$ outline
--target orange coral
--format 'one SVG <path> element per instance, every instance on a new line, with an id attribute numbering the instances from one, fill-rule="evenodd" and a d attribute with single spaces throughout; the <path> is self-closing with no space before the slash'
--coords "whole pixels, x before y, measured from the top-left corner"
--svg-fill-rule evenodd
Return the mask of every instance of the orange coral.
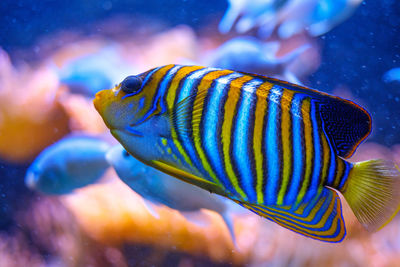
<path id="1" fill-rule="evenodd" d="M 65 196 L 63 200 L 65 204 L 76 216 L 79 223 L 92 238 L 104 243 L 114 245 L 129 243 L 150 244 L 157 247 L 169 248 L 173 247 L 180 251 L 196 255 L 206 256 L 216 261 L 221 261 L 241 263 L 246 258 L 255 240 L 247 235 L 250 228 L 252 232 L 257 229 L 258 220 L 236 219 L 235 226 L 239 248 L 239 252 L 234 252 L 234 246 L 224 223 L 219 215 L 211 211 L 202 211 L 203 215 L 207 217 L 208 225 L 200 226 L 187 221 L 180 213 L 165 206 L 157 206 L 156 208 L 159 218 L 153 217 L 143 205 L 140 197 L 118 179 L 112 178 L 116 174 L 112 171 L 107 174 L 110 181 L 97 184 L 78 190 L 72 195 Z"/>
<path id="2" fill-rule="evenodd" d="M 31 160 L 44 148 L 60 138 L 68 132 L 68 117 L 55 100 L 58 88 L 58 80 L 55 74 L 48 68 L 44 66 L 40 66 L 34 70 L 27 67 L 16 70 L 13 68 L 7 55 L 4 51 L 0 50 L 0 158 L 4 159 L 11 162 L 25 162 Z"/>

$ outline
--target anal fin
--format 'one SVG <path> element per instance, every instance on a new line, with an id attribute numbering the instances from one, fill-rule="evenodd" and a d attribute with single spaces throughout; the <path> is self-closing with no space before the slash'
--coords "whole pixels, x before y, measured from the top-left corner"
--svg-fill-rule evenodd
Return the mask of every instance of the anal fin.
<path id="1" fill-rule="evenodd" d="M 342 217 L 340 198 L 336 192 L 328 188 L 324 188 L 321 193 L 309 202 L 300 205 L 299 207 L 295 208 L 288 206 L 266 206 L 257 204 L 253 204 L 236 201 L 239 204 L 257 214 L 270 220 L 275 222 L 281 226 L 300 234 L 318 240 L 326 242 L 341 242 L 346 235 L 346 231 L 344 221 Z"/>

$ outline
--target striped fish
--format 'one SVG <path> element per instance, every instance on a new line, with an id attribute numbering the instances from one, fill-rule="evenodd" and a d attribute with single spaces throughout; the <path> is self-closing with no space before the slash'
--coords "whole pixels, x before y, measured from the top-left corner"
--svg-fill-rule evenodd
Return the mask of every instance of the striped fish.
<path id="1" fill-rule="evenodd" d="M 346 233 L 338 192 L 342 193 L 360 222 L 369 230 L 377 230 L 391 220 L 398 210 L 400 199 L 400 174 L 395 164 L 381 160 L 373 160 L 352 164 L 344 159 L 352 155 L 359 144 L 369 135 L 371 128 L 371 118 L 365 110 L 353 102 L 310 89 L 267 77 L 235 71 L 194 66 L 165 65 L 135 76 L 129 76 L 113 89 L 99 92 L 94 101 L 95 106 L 113 135 L 125 148 L 128 152 L 141 161 L 173 176 L 214 193 L 228 197 L 240 205 L 284 227 L 308 237 L 329 242 L 341 242 Z"/>

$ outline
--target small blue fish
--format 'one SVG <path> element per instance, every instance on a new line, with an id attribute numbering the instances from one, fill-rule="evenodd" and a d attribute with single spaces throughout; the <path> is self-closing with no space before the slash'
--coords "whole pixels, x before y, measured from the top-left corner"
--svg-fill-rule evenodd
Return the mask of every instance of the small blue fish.
<path id="1" fill-rule="evenodd" d="M 261 0 L 228 0 L 229 4 L 228 10 L 226 12 L 219 25 L 219 29 L 221 33 L 228 33 L 236 22 L 236 31 L 242 33 L 247 31 L 261 23 L 267 18 L 272 17 L 290 1 L 286 0 L 267 0 L 269 1 Z"/>
<path id="2" fill-rule="evenodd" d="M 272 0 L 268 1 L 252 0 L 228 0 L 229 4 L 228 10 L 222 19 L 219 25 L 219 29 L 221 33 L 228 33 L 234 25 L 237 32 L 242 33 L 258 27 L 260 35 L 264 38 L 269 37 L 276 29 L 279 37 L 285 39 L 306 30 L 313 36 L 318 36 L 326 33 L 353 14 L 353 13 L 363 0 L 290 0 Z"/>
<path id="3" fill-rule="evenodd" d="M 400 68 L 394 68 L 386 72 L 383 76 L 383 78 L 384 82 L 388 83 L 395 82 L 400 82 Z"/>
<path id="4" fill-rule="evenodd" d="M 109 166 L 105 158 L 105 154 L 109 147 L 107 143 L 97 138 L 86 136 L 70 136 L 63 139 L 45 149 L 34 161 L 28 169 L 25 180 L 26 185 L 30 188 L 46 194 L 55 195 L 69 193 L 75 189 L 94 183 L 101 177 Z"/>
<path id="5" fill-rule="evenodd" d="M 99 91 L 108 88 L 133 71 L 133 67 L 123 60 L 118 52 L 118 47 L 111 45 L 105 47 L 94 53 L 88 54 L 73 60 L 64 65 L 61 69 L 56 69 L 61 82 L 67 85 L 73 93 L 77 93 L 92 97 Z"/>
<path id="6" fill-rule="evenodd" d="M 137 193 L 147 200 L 157 204 L 163 204 L 173 209 L 180 211 L 184 217 L 191 219 L 187 215 L 181 212 L 195 212 L 204 209 L 212 210 L 220 214 L 227 226 L 233 242 L 235 243 L 234 233 L 232 220 L 228 211 L 228 206 L 224 198 L 214 194 L 213 195 L 206 191 L 179 180 L 153 168 L 146 165 L 133 157 L 120 145 L 116 145 L 110 149 L 106 155 L 107 160 L 114 168 L 121 180 Z M 144 201 L 145 206 L 154 217 L 158 217 L 158 214 L 151 208 L 151 204 Z"/>

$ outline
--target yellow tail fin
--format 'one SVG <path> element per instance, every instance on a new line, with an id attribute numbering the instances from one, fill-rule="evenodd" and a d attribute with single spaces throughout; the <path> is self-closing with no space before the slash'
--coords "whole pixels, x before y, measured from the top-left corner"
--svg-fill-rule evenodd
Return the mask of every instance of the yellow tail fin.
<path id="1" fill-rule="evenodd" d="M 348 183 L 342 192 L 352 210 L 359 221 L 367 230 L 372 231 L 378 230 L 390 222 L 399 210 L 400 206 L 400 170 L 394 163 L 383 160 L 371 160 L 362 162 L 355 163 L 348 179 Z"/>

